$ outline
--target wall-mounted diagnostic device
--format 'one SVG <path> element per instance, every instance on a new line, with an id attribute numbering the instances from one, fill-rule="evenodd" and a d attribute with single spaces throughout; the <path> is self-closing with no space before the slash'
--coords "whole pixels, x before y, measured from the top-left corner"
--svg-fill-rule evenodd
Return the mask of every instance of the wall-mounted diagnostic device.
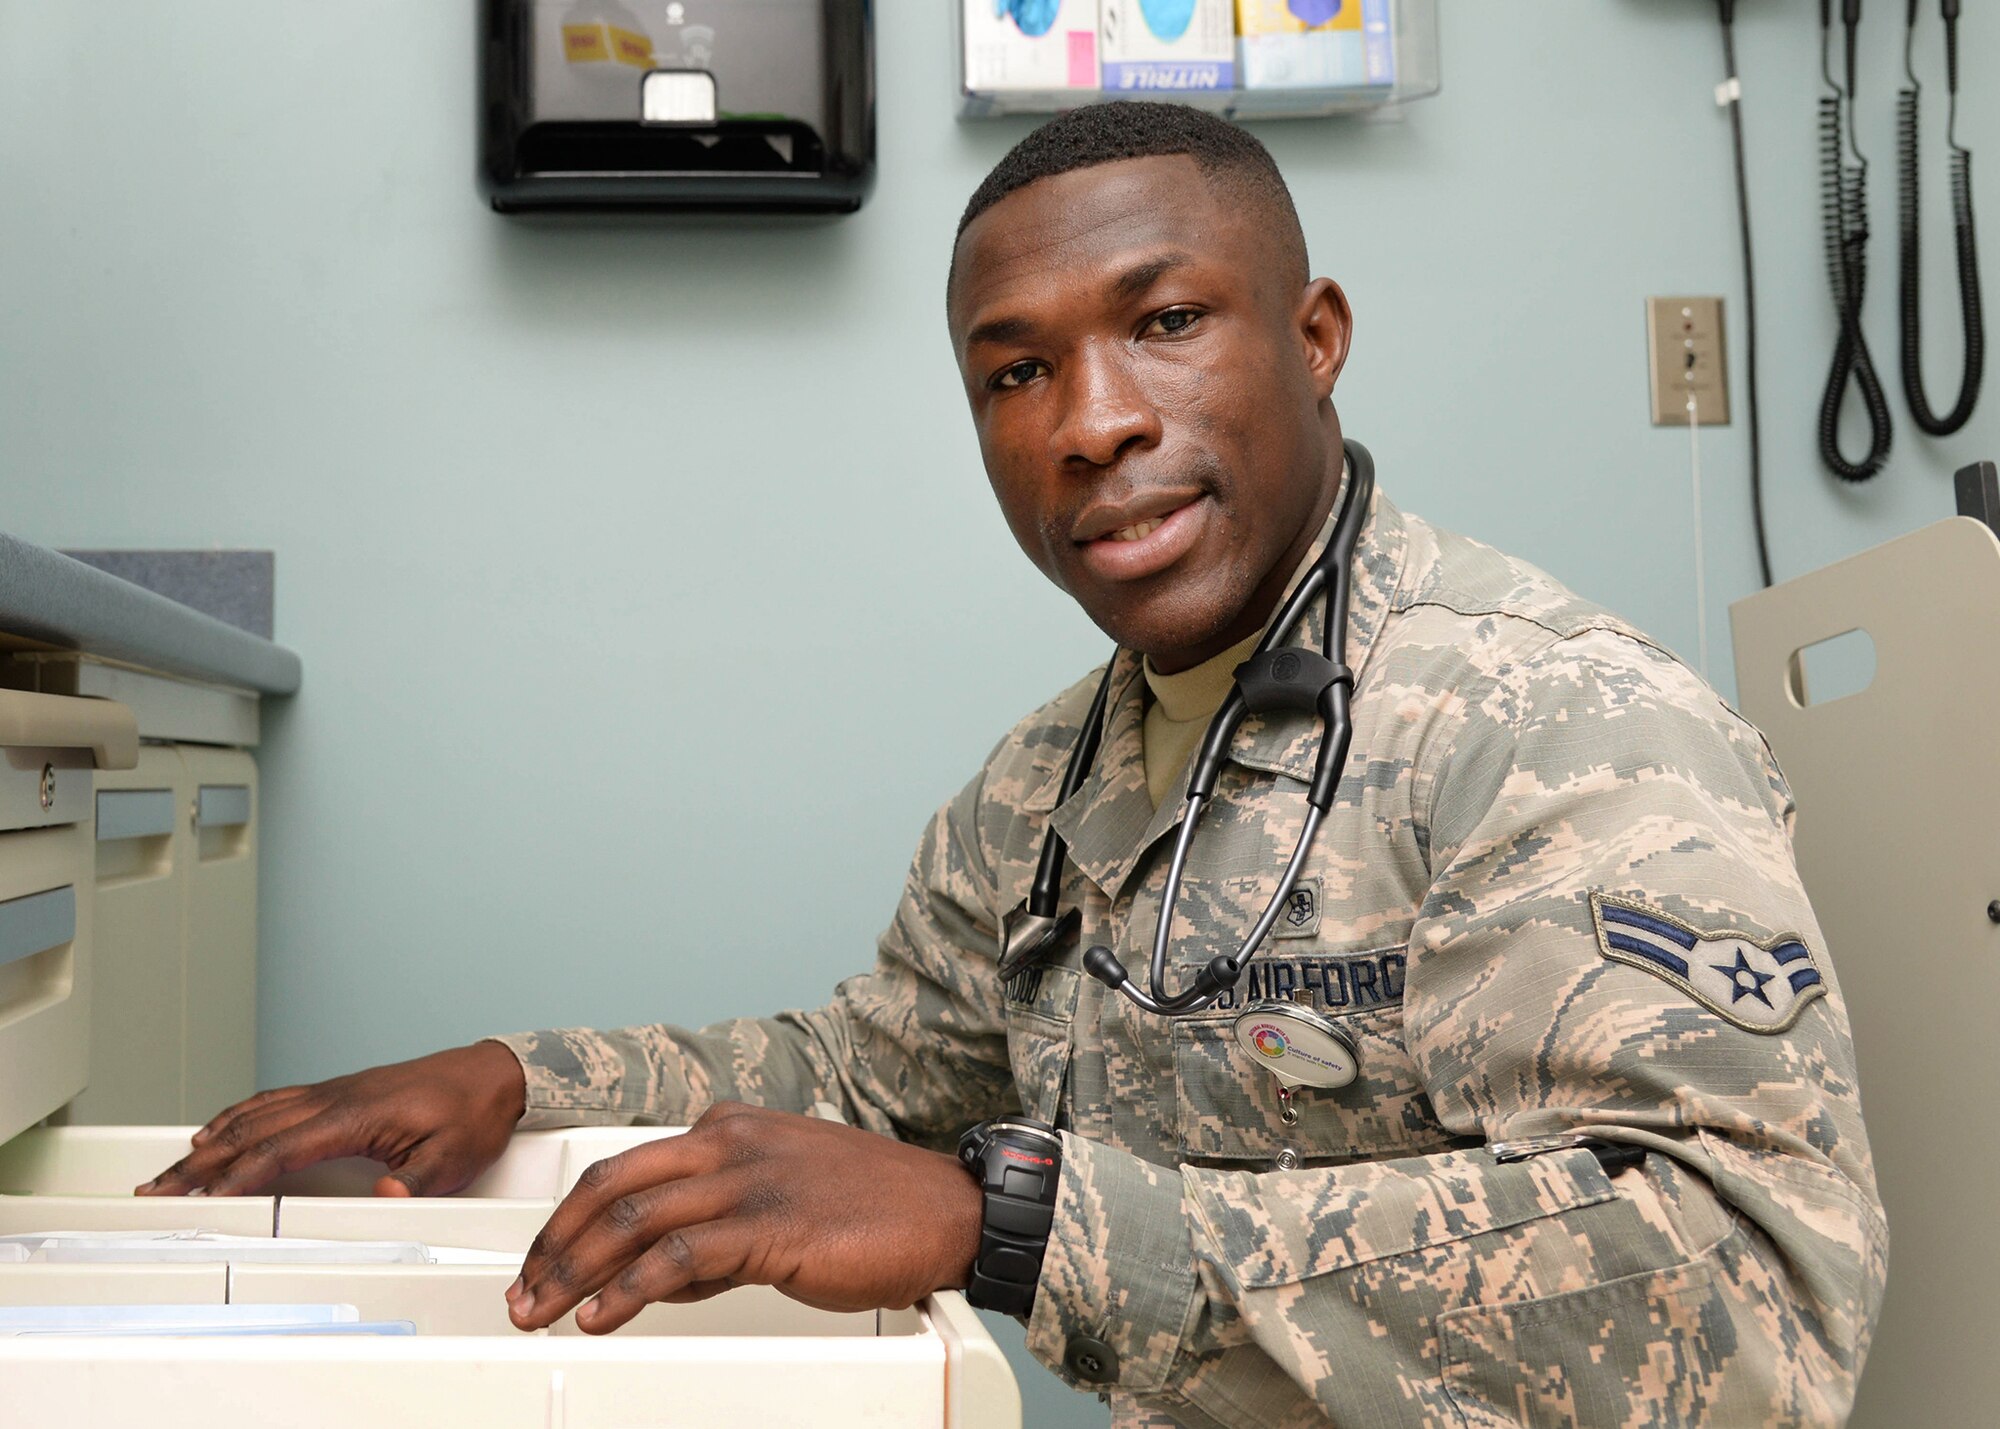
<path id="1" fill-rule="evenodd" d="M 872 0 L 483 0 L 481 189 L 497 211 L 855 211 L 872 183 L 875 158 Z"/>

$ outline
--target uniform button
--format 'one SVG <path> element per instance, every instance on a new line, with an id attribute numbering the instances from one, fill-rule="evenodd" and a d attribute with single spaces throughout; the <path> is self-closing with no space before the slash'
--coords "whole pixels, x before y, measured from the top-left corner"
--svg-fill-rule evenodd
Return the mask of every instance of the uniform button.
<path id="1" fill-rule="evenodd" d="M 1105 1383 L 1115 1380 L 1117 1373 L 1117 1356 L 1109 1345 L 1102 1341 L 1088 1336 L 1074 1336 L 1066 1343 L 1065 1366 L 1077 1378 L 1088 1383 Z"/>

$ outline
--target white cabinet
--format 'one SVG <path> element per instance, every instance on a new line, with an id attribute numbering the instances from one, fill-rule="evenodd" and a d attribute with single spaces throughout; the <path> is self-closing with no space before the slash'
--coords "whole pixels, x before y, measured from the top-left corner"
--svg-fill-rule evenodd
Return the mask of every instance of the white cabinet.
<path id="1" fill-rule="evenodd" d="M 98 776 L 94 804 L 94 878 L 90 887 L 97 985 L 92 1004 L 92 1062 L 87 1089 L 66 1109 L 66 1120 L 85 1123 L 174 1123 L 211 1114 L 255 1091 L 257 769 L 247 751 L 195 745 L 146 744 L 139 749 L 136 768 Z"/>
<path id="2" fill-rule="evenodd" d="M 93 911 L 94 959 L 103 987 L 92 1000 L 91 1039 L 96 1054 L 88 1086 L 70 1105 L 69 1116 L 79 1120 L 176 1123 L 186 1119 L 180 1089 L 183 1046 L 181 1011 L 184 987 L 183 900 L 190 841 L 181 816 L 185 781 L 182 761 L 173 746 L 143 745 L 134 769 L 101 775 L 96 784 L 92 840 L 94 877 L 87 897 Z"/>
<path id="3" fill-rule="evenodd" d="M 169 1120 L 202 1120 L 256 1090 L 257 833 L 258 781 L 254 759 L 244 750 L 185 745 L 178 747 L 186 772 L 194 856 L 188 868 L 182 930 L 186 975 L 182 1009 L 184 1058 L 179 1113 Z"/>

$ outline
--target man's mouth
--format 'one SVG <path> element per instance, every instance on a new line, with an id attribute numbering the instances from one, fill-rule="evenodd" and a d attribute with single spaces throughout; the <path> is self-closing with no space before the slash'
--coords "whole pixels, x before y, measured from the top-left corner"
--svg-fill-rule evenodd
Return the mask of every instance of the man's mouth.
<path id="1" fill-rule="evenodd" d="M 1145 578 L 1163 571 L 1185 556 L 1200 541 L 1212 504 L 1200 494 L 1192 494 L 1166 511 L 1155 510 L 1110 528 L 1077 542 L 1086 566 L 1098 580 L 1120 582 Z M 1105 520 L 1101 517 L 1082 528 L 1087 530 Z"/>
<path id="2" fill-rule="evenodd" d="M 1130 541 L 1142 539 L 1174 514 L 1200 498 L 1203 493 L 1199 488 L 1180 486 L 1140 490 L 1120 501 L 1098 501 L 1083 511 L 1074 520 L 1071 537 L 1079 545 L 1106 539 Z"/>

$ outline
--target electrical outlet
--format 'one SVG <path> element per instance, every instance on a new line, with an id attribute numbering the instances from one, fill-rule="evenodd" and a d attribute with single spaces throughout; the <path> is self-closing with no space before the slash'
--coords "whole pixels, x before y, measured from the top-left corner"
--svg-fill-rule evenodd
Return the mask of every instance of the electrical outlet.
<path id="1" fill-rule="evenodd" d="M 1647 299 L 1647 311 L 1653 424 L 1657 426 L 1686 426 L 1689 421 L 1688 399 L 1694 399 L 1696 422 L 1700 425 L 1727 425 L 1730 417 L 1721 297 L 1656 297 Z"/>

